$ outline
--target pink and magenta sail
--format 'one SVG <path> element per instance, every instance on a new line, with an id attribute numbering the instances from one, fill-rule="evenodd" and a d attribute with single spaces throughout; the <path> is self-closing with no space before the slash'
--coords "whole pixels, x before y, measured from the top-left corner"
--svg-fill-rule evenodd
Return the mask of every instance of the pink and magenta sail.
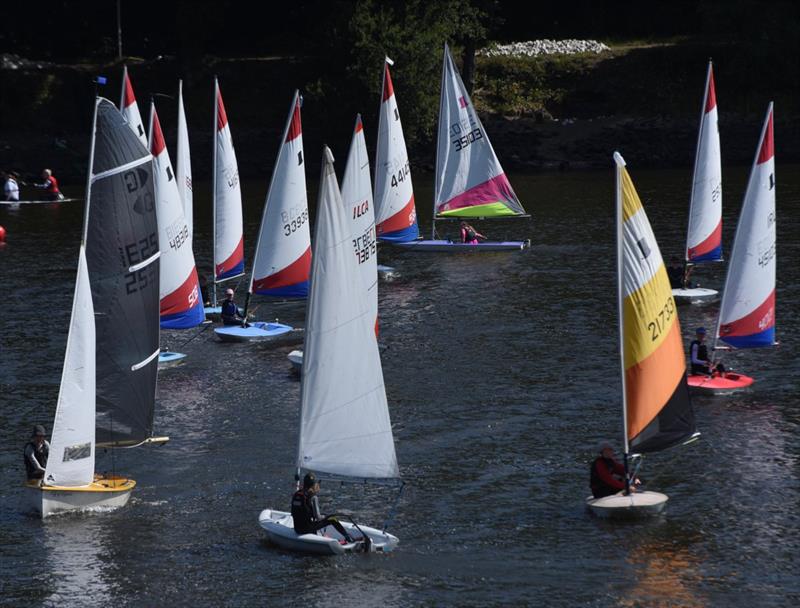
<path id="1" fill-rule="evenodd" d="M 445 44 L 444 51 L 436 161 L 434 217 L 461 217 L 466 218 L 524 216 L 525 212 L 500 164 L 451 56 L 449 49 Z"/>
<path id="2" fill-rule="evenodd" d="M 215 138 L 213 174 L 214 182 L 214 260 L 215 282 L 223 281 L 244 274 L 243 220 L 238 165 L 233 145 L 231 132 L 217 79 L 215 79 Z"/>
<path id="3" fill-rule="evenodd" d="M 399 113 L 389 68 L 393 62 L 387 57 L 384 64 L 384 75 L 382 93 L 382 101 L 379 116 L 378 136 L 375 166 L 375 191 L 374 195 L 376 231 L 379 240 L 391 242 L 407 242 L 417 240 L 419 233 L 409 162 Z"/>
<path id="4" fill-rule="evenodd" d="M 150 149 L 153 159 L 153 167 L 159 247 L 161 253 L 160 260 L 159 292 L 160 296 L 160 327 L 167 329 L 184 329 L 194 327 L 202 323 L 205 317 L 192 248 L 189 228 L 185 217 L 175 174 L 173 170 L 156 110 L 151 102 L 150 129 Z"/>
<path id="5" fill-rule="evenodd" d="M 722 202 L 720 142 L 718 128 L 718 115 L 712 63 L 709 61 L 708 67 L 705 92 L 699 130 L 690 203 L 690 209 L 685 260 L 689 263 L 715 262 L 722 260 L 721 236 L 722 232 Z"/>
<path id="6" fill-rule="evenodd" d="M 751 348 L 775 345 L 776 226 L 775 172 L 774 148 L 773 107 L 770 103 L 760 137 L 757 154 L 750 175 L 738 224 L 721 304 L 717 335 L 718 339 L 736 348 Z"/>
<path id="7" fill-rule="evenodd" d="M 301 118 L 301 99 L 299 91 L 295 91 L 266 199 L 253 266 L 251 293 L 277 298 L 306 298 L 308 294 L 311 259 L 311 250 Z"/>

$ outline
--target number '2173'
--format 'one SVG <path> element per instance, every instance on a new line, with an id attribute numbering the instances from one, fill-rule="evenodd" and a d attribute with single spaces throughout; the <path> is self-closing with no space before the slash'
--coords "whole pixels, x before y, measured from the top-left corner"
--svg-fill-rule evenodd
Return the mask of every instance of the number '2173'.
<path id="1" fill-rule="evenodd" d="M 663 307 L 657 314 L 654 319 L 649 322 L 647 326 L 651 334 L 651 341 L 656 341 L 662 334 L 675 312 L 675 306 L 673 296 L 669 296 Z"/>

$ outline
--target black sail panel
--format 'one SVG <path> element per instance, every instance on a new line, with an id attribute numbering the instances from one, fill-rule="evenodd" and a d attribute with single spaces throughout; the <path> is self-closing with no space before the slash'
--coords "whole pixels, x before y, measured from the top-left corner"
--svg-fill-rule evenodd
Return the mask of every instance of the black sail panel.
<path id="1" fill-rule="evenodd" d="M 159 344 L 159 284 L 158 239 L 152 169 L 149 153 L 131 130 L 113 104 L 105 99 L 98 99 L 96 134 L 86 240 L 86 252 L 95 311 L 97 352 L 96 365 L 96 440 L 99 445 L 136 445 L 151 436 L 152 431 Z"/>
<path id="2" fill-rule="evenodd" d="M 696 433 L 695 417 L 691 404 L 687 382 L 684 374 L 680 380 L 668 401 L 652 421 L 637 435 L 631 439 L 630 444 L 631 451 L 641 453 L 660 451 L 686 441 Z"/>

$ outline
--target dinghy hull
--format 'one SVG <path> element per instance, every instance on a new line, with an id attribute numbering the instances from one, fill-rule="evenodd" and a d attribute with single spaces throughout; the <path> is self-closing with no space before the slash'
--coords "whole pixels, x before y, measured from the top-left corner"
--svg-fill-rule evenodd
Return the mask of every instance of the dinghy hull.
<path id="1" fill-rule="evenodd" d="M 625 495 L 621 492 L 613 495 L 600 498 L 588 497 L 586 501 L 587 508 L 595 515 L 602 518 L 623 519 L 631 519 L 651 517 L 657 515 L 662 512 L 669 497 L 661 493 L 648 491 L 639 491 Z"/>
<path id="2" fill-rule="evenodd" d="M 714 301 L 719 297 L 719 292 L 716 290 L 698 287 L 696 288 L 673 288 L 672 293 L 673 297 L 677 303 L 702 303 Z"/>
<path id="3" fill-rule="evenodd" d="M 159 352 L 158 367 L 160 369 L 164 369 L 174 367 L 183 363 L 187 355 L 182 353 L 166 351 Z"/>
<path id="4" fill-rule="evenodd" d="M 474 252 L 481 251 L 485 252 L 502 251 L 512 251 L 521 250 L 530 246 L 530 240 L 524 241 L 504 241 L 500 242 L 486 241 L 475 244 L 463 243 L 446 240 L 415 240 L 417 241 L 392 243 L 394 246 L 401 247 L 407 250 L 426 252 Z"/>
<path id="5" fill-rule="evenodd" d="M 300 374 L 302 370 L 303 358 L 303 350 L 295 350 L 289 353 L 287 357 L 290 362 L 292 371 L 295 373 Z"/>
<path id="6" fill-rule="evenodd" d="M 204 311 L 206 319 L 217 322 L 221 321 L 221 306 L 205 306 Z"/>
<path id="7" fill-rule="evenodd" d="M 264 509 L 259 516 L 259 523 L 266 532 L 270 542 L 284 549 L 297 552 L 321 555 L 339 555 L 347 553 L 364 552 L 389 552 L 395 549 L 399 543 L 399 539 L 395 536 L 370 527 L 359 524 L 357 528 L 354 524 L 344 521 L 340 522 L 351 536 L 358 539 L 362 536 L 361 532 L 370 538 L 369 549 L 365 548 L 365 544 L 362 540 L 354 543 L 341 544 L 343 538 L 331 526 L 321 529 L 317 534 L 308 534 L 298 535 L 294 530 L 291 514 L 286 512 Z"/>
<path id="8" fill-rule="evenodd" d="M 726 372 L 724 376 L 716 374 L 712 377 L 704 375 L 689 375 L 687 381 L 691 390 L 695 392 L 709 394 L 725 394 L 745 389 L 754 383 L 754 378 L 745 375 L 732 372 Z"/>
<path id="9" fill-rule="evenodd" d="M 225 326 L 214 330 L 215 334 L 224 342 L 240 342 L 263 341 L 270 341 L 285 336 L 294 330 L 292 327 L 281 323 L 258 322 L 248 323 L 248 327 L 234 326 Z"/>
<path id="10" fill-rule="evenodd" d="M 38 480 L 31 480 L 26 483 L 26 493 L 29 506 L 39 515 L 43 518 L 56 514 L 74 511 L 110 510 L 120 508 L 126 505 L 136 484 L 135 480 L 118 477 L 107 477 L 95 476 L 95 480 L 90 485 L 81 487 L 41 486 Z"/>

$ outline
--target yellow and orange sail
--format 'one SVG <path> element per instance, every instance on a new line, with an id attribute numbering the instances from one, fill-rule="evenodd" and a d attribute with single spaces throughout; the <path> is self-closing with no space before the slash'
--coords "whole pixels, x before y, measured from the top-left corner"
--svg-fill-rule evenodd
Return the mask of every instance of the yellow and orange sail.
<path id="1" fill-rule="evenodd" d="M 621 156 L 615 153 L 617 172 L 618 238 L 621 351 L 625 397 L 625 431 L 630 451 L 643 452 L 657 451 L 684 441 L 695 433 L 695 422 L 687 388 L 682 341 L 676 307 L 663 260 L 646 214 Z"/>

